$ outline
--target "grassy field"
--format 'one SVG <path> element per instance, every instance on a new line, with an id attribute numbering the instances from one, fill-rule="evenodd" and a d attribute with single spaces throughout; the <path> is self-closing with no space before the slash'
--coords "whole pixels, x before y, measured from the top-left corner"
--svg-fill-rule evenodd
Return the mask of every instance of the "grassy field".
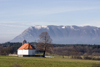
<path id="1" fill-rule="evenodd" d="M 88 60 L 84 60 L 72 59 L 68 59 L 64 58 L 66 59 L 62 58 L 48 58 L 34 57 L 20 57 L 6 56 L 0 56 L 0 67 L 11 67 L 12 65 L 16 65 L 16 64 L 21 66 L 22 67 L 87 67 L 91 65 L 96 63 L 100 63 L 100 61 Z"/>

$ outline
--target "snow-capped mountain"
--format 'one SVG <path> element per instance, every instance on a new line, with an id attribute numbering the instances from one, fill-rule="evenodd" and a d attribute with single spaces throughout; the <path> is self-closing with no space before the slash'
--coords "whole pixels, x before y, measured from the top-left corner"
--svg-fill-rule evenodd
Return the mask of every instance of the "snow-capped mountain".
<path id="1" fill-rule="evenodd" d="M 52 25 L 44 26 L 39 25 L 37 26 L 32 26 L 27 29 L 19 35 L 12 40 L 10 41 L 13 42 L 21 42 L 25 39 L 29 42 L 31 42 L 38 41 L 39 37 L 39 35 L 43 32 L 48 32 L 51 38 L 53 43 L 62 44 L 100 44 L 100 28 L 91 26 L 86 26 L 82 27 L 78 26 L 56 26 Z"/>

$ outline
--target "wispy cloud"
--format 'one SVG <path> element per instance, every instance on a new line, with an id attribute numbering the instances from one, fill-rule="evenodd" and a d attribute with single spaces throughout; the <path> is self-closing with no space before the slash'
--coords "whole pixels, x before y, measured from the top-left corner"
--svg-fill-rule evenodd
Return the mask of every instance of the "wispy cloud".
<path id="1" fill-rule="evenodd" d="M 21 14 L 25 15 L 23 14 L 29 15 L 33 15 L 31 14 L 35 15 L 33 14 L 38 15 L 52 14 L 61 13 L 66 12 L 79 11 L 92 10 L 96 9 L 100 9 L 100 7 L 86 7 L 82 8 L 72 7 L 56 7 L 54 8 L 46 8 L 42 9 L 32 10 L 30 9 L 29 11 L 25 12 L 25 11 L 22 13 Z"/>
<path id="2" fill-rule="evenodd" d="M 91 7 L 81 8 L 69 7 L 59 7 L 57 8 L 58 7 L 46 10 L 38 11 L 34 12 L 34 14 L 49 14 L 60 13 L 67 12 L 78 11 L 91 10 L 96 9 L 100 9 L 100 7 Z"/>
<path id="3" fill-rule="evenodd" d="M 11 15 L 9 16 L 14 16 L 27 15 L 42 15 L 53 14 L 66 12 L 79 11 L 92 10 L 96 9 L 100 9 L 100 7 L 82 7 L 84 8 L 80 7 L 54 7 L 50 8 L 45 8 L 39 9 L 41 8 L 35 9 L 36 8 L 32 9 L 29 9 L 25 10 L 27 9 L 20 10 L 20 7 L 19 10 L 14 8 L 15 9 L 8 10 L 7 12 L 3 11 L 0 11 L 0 15 L 2 16 L 6 16 L 4 15 L 8 16 Z M 18 11 L 17 12 L 17 10 L 18 10 Z"/>
<path id="4" fill-rule="evenodd" d="M 51 23 L 49 22 L 24 22 L 12 21 L 2 21 L 4 22 L 0 22 L 0 26 L 13 27 L 19 27 L 17 28 L 21 27 L 20 28 L 24 27 L 25 28 L 36 25 L 46 25 L 46 23 Z"/>
<path id="5" fill-rule="evenodd" d="M 22 23 L 18 22 L 2 22 L 4 23 L 0 23 L 0 26 L 13 27 L 25 27 L 26 25 Z"/>
<path id="6" fill-rule="evenodd" d="M 85 24 L 80 24 L 80 26 L 88 26 L 86 25 L 93 26 L 100 27 L 100 20 L 95 20 L 97 21 L 91 21 L 83 23 Z"/>
<path id="7" fill-rule="evenodd" d="M 44 25 L 48 22 L 30 22 L 22 21 L 24 22 L 18 21 L 0 21 L 0 26 L 8 27 L 17 28 L 25 28 L 36 25 Z"/>

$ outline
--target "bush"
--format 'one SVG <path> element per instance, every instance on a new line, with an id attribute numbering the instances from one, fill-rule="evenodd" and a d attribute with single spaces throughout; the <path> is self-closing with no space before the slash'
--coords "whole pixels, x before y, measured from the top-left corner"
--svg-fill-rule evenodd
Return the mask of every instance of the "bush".
<path id="1" fill-rule="evenodd" d="M 92 60 L 92 57 L 84 57 L 84 59 Z"/>
<path id="2" fill-rule="evenodd" d="M 82 59 L 82 57 L 80 56 L 72 56 L 73 59 Z"/>
<path id="3" fill-rule="evenodd" d="M 93 58 L 93 60 L 100 60 L 100 58 Z"/>

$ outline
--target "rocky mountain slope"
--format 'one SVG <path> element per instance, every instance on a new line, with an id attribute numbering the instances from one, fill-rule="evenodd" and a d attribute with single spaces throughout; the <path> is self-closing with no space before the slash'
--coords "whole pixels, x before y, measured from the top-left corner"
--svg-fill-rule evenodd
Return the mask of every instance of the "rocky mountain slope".
<path id="1" fill-rule="evenodd" d="M 27 29 L 19 35 L 12 40 L 10 41 L 13 42 L 21 42 L 25 39 L 29 42 L 31 42 L 38 41 L 39 37 L 39 36 L 41 33 L 42 32 L 48 32 L 51 38 L 53 43 L 60 44 L 100 44 L 100 28 L 91 26 L 83 26 L 85 27 L 77 26 L 56 26 L 52 25 L 44 26 L 39 25 L 37 26 L 32 26 Z"/>

